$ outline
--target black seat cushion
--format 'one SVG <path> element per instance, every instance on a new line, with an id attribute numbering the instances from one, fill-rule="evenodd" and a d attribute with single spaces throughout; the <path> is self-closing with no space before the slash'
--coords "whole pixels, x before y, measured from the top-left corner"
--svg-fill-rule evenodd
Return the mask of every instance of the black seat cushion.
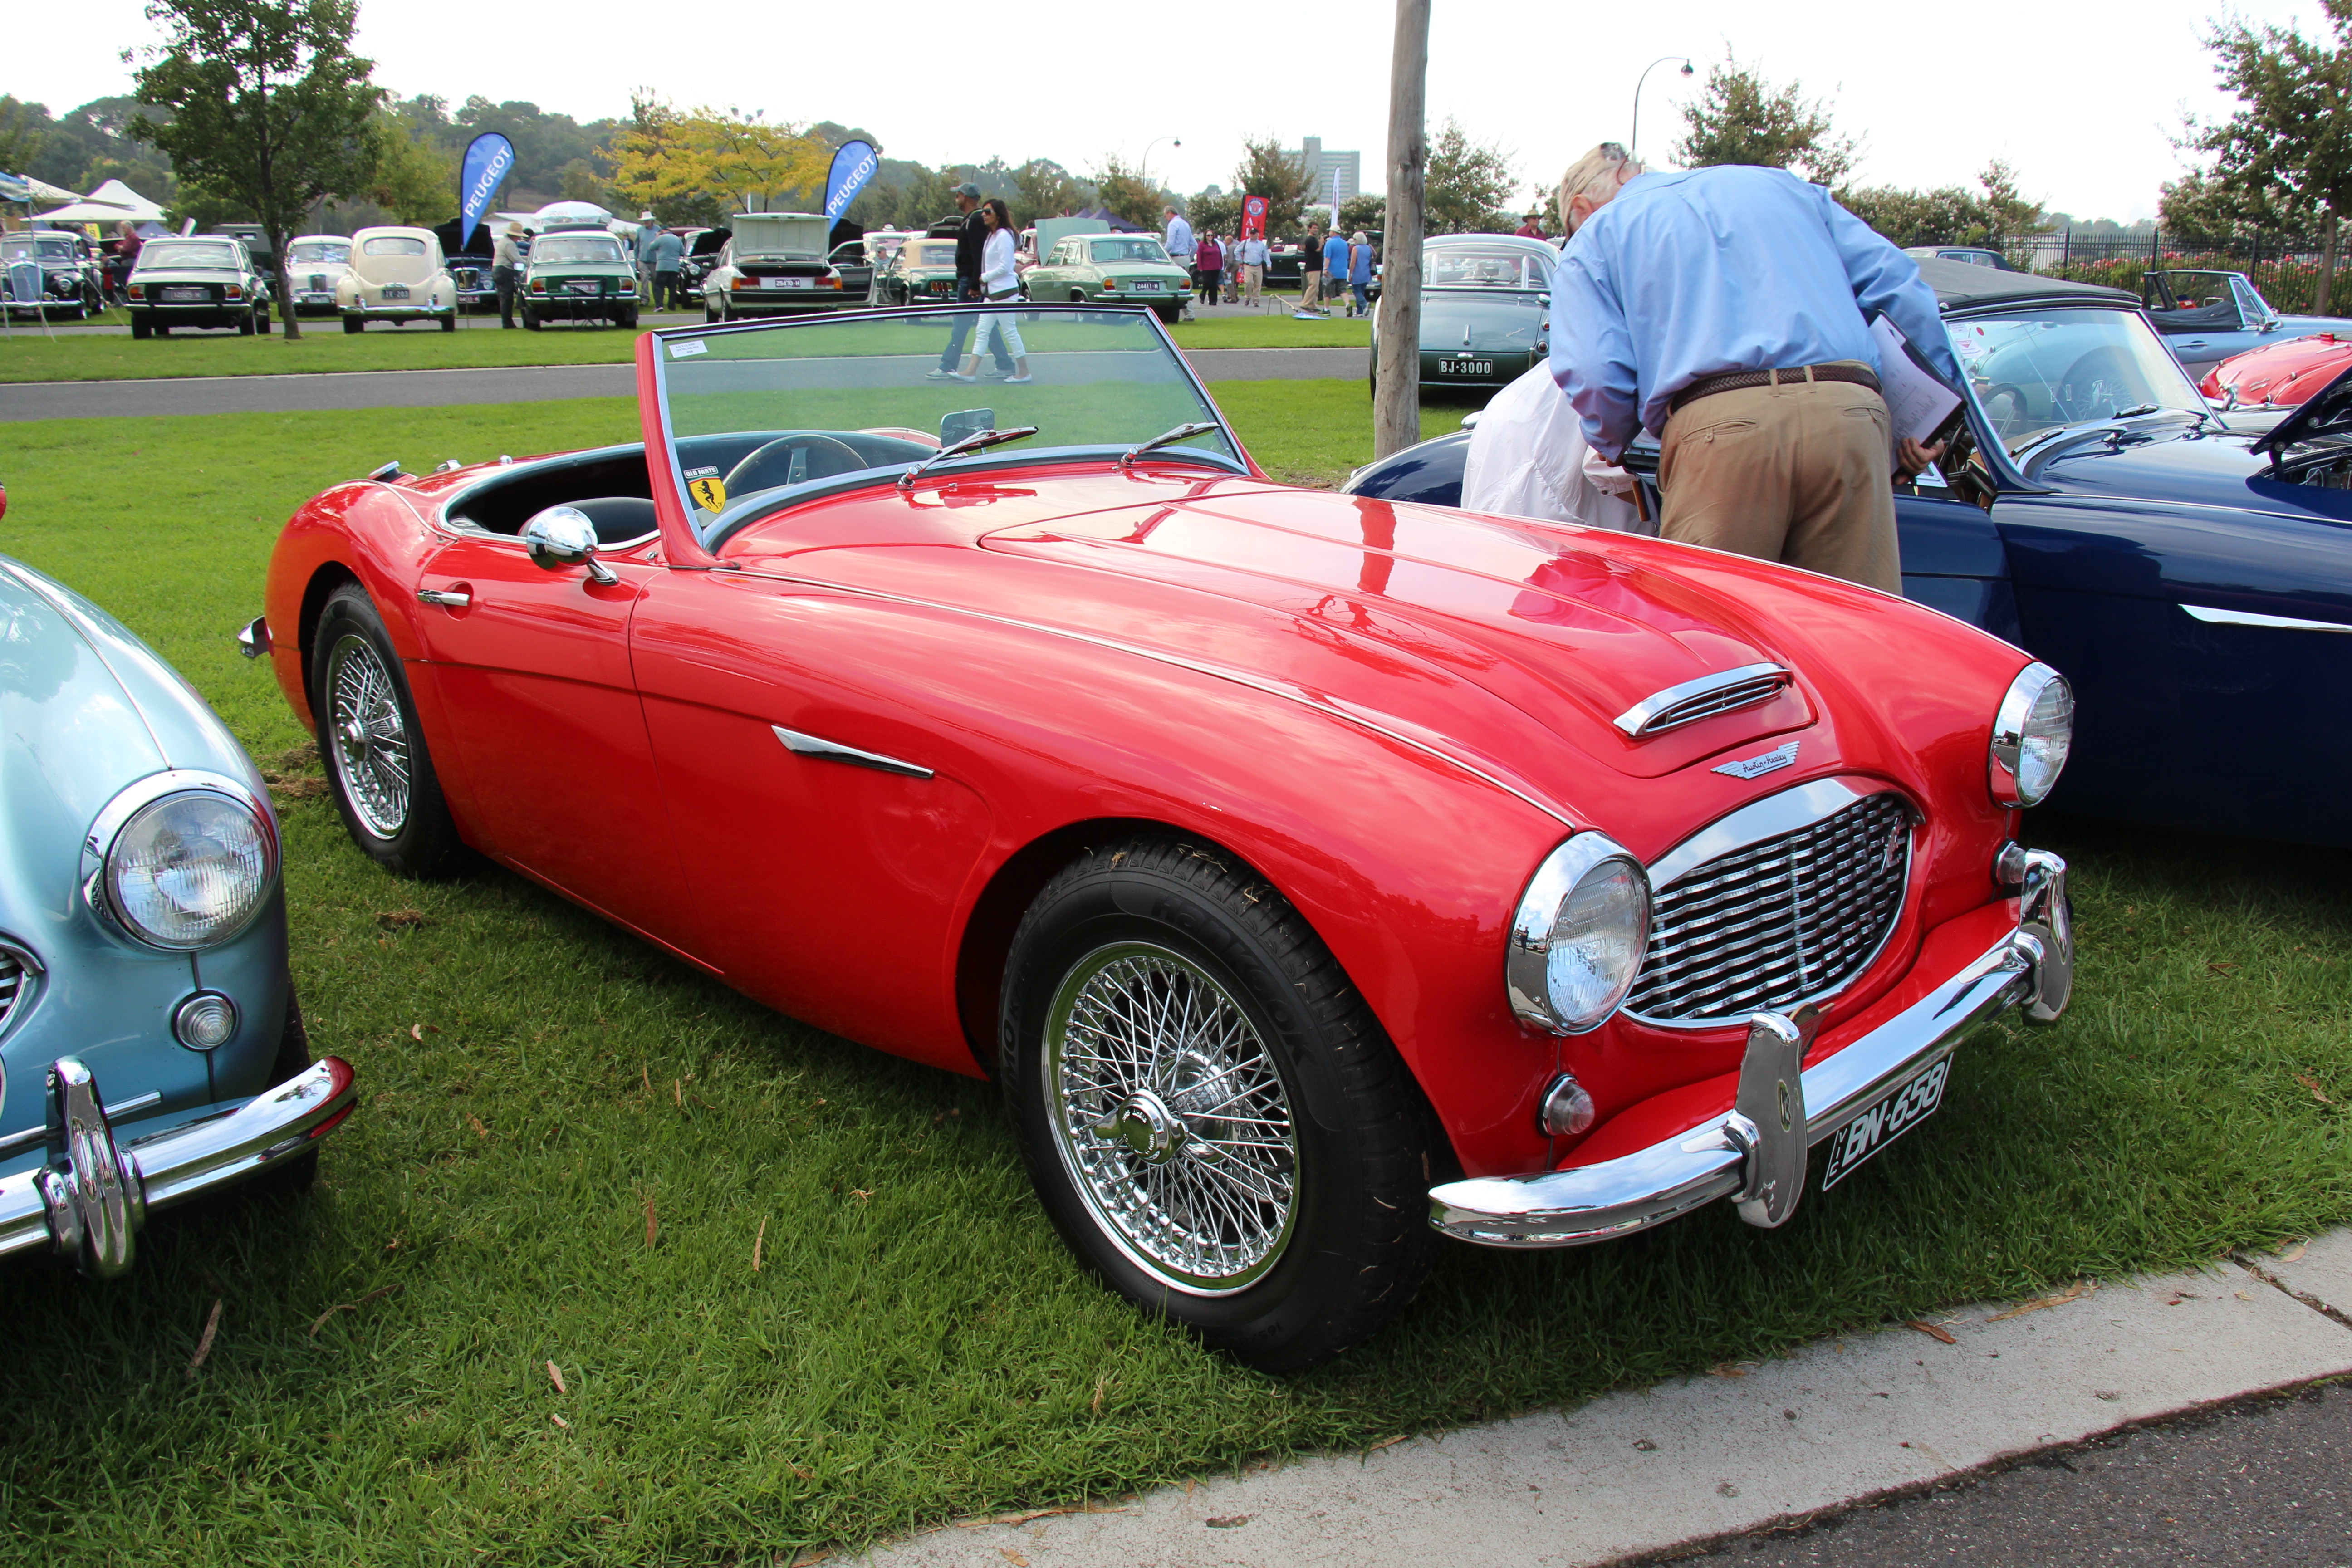
<path id="1" fill-rule="evenodd" d="M 599 543 L 610 547 L 642 539 L 657 531 L 657 518 L 654 501 L 648 499 L 623 496 L 584 499 L 568 503 L 589 517 L 595 526 Z"/>

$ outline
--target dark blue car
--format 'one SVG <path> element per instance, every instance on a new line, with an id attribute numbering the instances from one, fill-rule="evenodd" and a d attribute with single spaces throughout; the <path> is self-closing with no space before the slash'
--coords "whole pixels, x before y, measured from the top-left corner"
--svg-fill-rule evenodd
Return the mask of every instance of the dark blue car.
<path id="1" fill-rule="evenodd" d="M 2079 702 L 2074 756 L 2051 801 L 2053 808 L 2182 827 L 2352 847 L 2352 815 L 2343 804 L 2352 765 L 2352 374 L 2271 426 L 2212 410 L 2180 369 L 2130 293 L 1930 259 L 1919 270 L 1936 289 L 1969 387 L 1964 424 L 1942 466 L 1896 495 L 1906 595 L 2009 639 L 2068 676 Z M 1346 488 L 1359 496 L 1456 505 L 1467 434 L 1429 441 L 1358 472 Z M 1645 440 L 1628 455 L 1628 468 L 1654 469 L 1656 449 Z"/>

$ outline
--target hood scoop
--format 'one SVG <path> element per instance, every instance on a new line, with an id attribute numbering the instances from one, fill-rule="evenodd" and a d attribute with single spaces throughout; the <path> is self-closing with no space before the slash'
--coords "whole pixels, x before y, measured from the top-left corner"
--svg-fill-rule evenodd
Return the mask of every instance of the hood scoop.
<path id="1" fill-rule="evenodd" d="M 1662 689 L 1616 717 L 1612 723 L 1629 739 L 1641 740 L 1714 716 L 1768 701 L 1794 681 L 1793 672 L 1776 663 L 1759 662 L 1723 670 Z"/>

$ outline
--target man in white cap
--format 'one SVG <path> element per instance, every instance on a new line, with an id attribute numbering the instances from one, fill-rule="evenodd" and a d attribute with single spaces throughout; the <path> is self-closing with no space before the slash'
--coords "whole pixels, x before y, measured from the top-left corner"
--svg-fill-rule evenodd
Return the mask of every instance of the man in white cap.
<path id="1" fill-rule="evenodd" d="M 661 226 L 649 209 L 641 211 L 635 240 L 635 265 L 639 277 L 639 300 L 650 301 L 653 297 L 656 270 L 656 249 L 662 232 Z"/>

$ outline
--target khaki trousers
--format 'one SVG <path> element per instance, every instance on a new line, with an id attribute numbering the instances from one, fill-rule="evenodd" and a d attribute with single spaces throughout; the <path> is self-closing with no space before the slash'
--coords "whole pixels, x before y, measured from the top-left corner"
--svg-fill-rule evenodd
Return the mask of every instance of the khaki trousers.
<path id="1" fill-rule="evenodd" d="M 1890 419 L 1881 395 L 1862 385 L 1838 382 L 1799 382 L 1723 393 L 1695 400 L 1670 416 L 1664 436 L 1659 479 L 1663 500 L 1660 536 L 1803 568 L 1900 595 L 1900 559 L 1892 492 Z"/>
<path id="2" fill-rule="evenodd" d="M 1255 265 L 1246 264 L 1242 268 L 1244 301 L 1255 306 L 1261 300 L 1264 268 L 1262 264 Z"/>

